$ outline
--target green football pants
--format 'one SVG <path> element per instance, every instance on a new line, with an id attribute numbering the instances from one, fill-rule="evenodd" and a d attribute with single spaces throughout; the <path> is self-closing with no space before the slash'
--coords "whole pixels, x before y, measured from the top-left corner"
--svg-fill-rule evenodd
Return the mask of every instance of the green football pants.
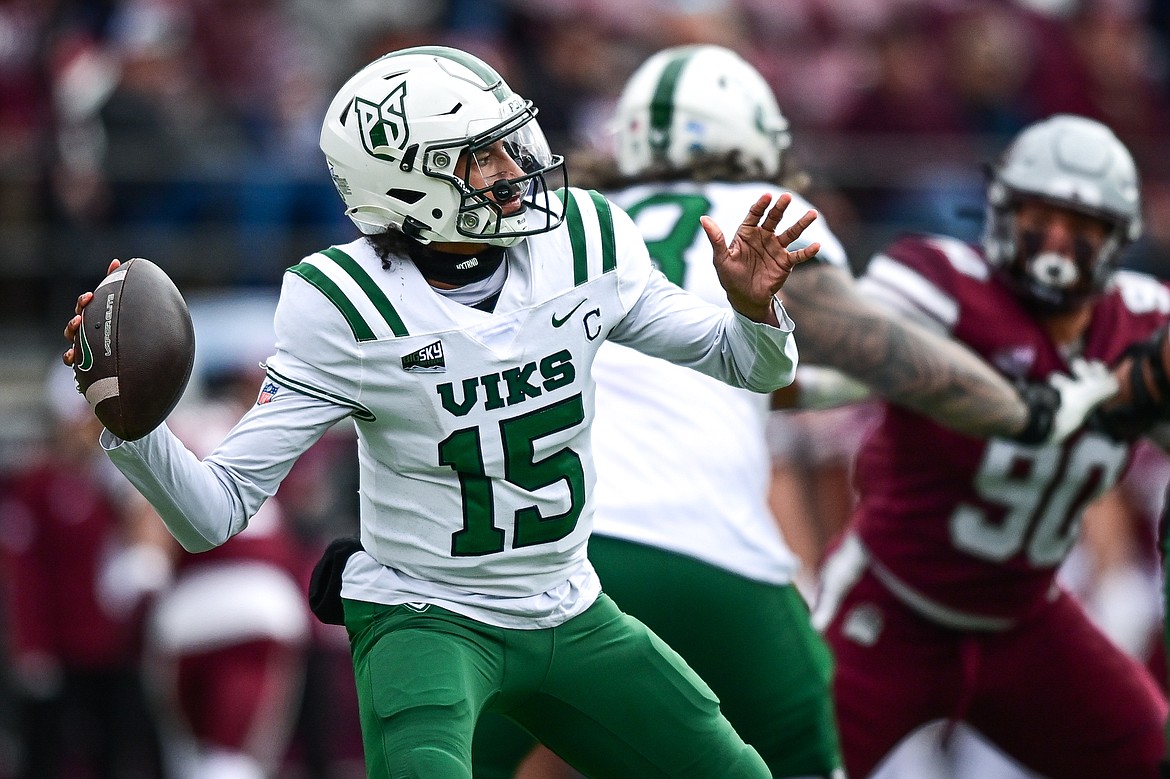
<path id="1" fill-rule="evenodd" d="M 719 697 L 722 711 L 744 740 L 759 751 L 775 777 L 831 776 L 841 770 L 842 760 L 832 698 L 832 656 L 825 642 L 810 624 L 808 608 L 795 586 L 766 584 L 740 576 L 690 557 L 627 541 L 595 535 L 591 538 L 589 554 L 605 589 L 621 609 L 640 620 L 678 652 Z M 481 722 L 475 743 L 475 779 L 509 779 L 533 745 L 532 739 L 502 717 L 488 716 Z"/>
<path id="2" fill-rule="evenodd" d="M 677 654 L 639 622 L 623 613 L 604 595 L 584 613 L 555 628 L 532 630 L 501 629 L 431 606 L 422 610 L 345 600 L 345 615 L 351 643 L 368 777 L 383 779 L 410 777 L 469 779 L 472 775 L 472 741 L 478 719 L 486 710 L 506 715 L 587 776 L 618 779 L 668 777 L 703 779 L 771 776 L 761 757 L 738 736 L 720 710 L 714 694 Z"/>

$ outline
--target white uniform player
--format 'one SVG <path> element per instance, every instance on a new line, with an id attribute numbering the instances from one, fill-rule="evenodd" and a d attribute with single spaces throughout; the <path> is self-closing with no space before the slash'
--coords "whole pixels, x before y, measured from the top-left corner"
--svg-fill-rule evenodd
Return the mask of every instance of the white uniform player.
<path id="1" fill-rule="evenodd" d="M 732 387 L 612 342 L 601 347 L 595 366 L 598 412 L 593 434 L 598 479 L 595 533 L 590 552 L 606 590 L 622 608 L 642 620 L 673 646 L 719 695 L 722 709 L 742 736 L 761 752 L 774 777 L 829 776 L 841 766 L 829 689 L 829 650 L 812 628 L 794 580 L 799 562 L 784 540 L 768 502 L 772 465 L 765 433 L 770 396 Z M 702 259 L 706 241 L 697 222 L 682 205 L 700 197 L 717 223 L 751 205 L 761 185 L 754 183 L 669 184 L 635 186 L 614 195 L 615 202 L 629 209 L 657 262 L 666 272 L 683 271 L 671 280 L 715 304 L 723 293 L 710 262 Z M 817 259 L 847 269 L 844 248 L 820 219 L 803 232 L 802 240 L 821 243 Z M 663 239 L 688 228 L 692 240 L 677 265 Z M 802 213 L 812 206 L 794 193 L 791 213 Z M 694 599 L 687 583 L 708 588 L 707 598 Z M 685 591 L 689 603 L 677 602 L 662 591 Z"/>
<path id="2" fill-rule="evenodd" d="M 761 753 L 773 777 L 829 777 L 840 771 L 841 762 L 831 699 L 831 661 L 827 647 L 811 626 L 806 605 L 793 582 L 799 563 L 782 536 L 768 503 L 772 467 L 764 431 L 771 395 L 734 387 L 611 341 L 600 348 L 593 370 L 597 386 L 597 417 L 592 430 L 597 476 L 595 531 L 588 551 L 606 593 L 670 644 L 719 696 L 721 708 L 743 738 Z M 764 79 L 738 55 L 718 46 L 685 46 L 663 50 L 646 61 L 628 80 L 616 109 L 617 160 L 593 174 L 626 184 L 609 196 L 632 217 L 657 268 L 675 285 L 716 306 L 727 307 L 727 295 L 711 262 L 700 216 L 724 223 L 752 205 L 762 190 L 774 190 L 789 137 L 787 123 Z M 506 724 L 487 719 L 476 738 L 476 779 L 508 777 L 531 743 L 510 735 Z M 799 282 L 810 266 L 824 262 L 848 274 L 845 249 L 820 219 L 804 230 L 797 245 L 820 244 L 817 260 L 796 270 L 790 282 Z M 792 199 L 783 224 L 812 208 L 798 193 L 785 191 Z M 716 180 L 691 181 L 700 167 Z"/>
<path id="3" fill-rule="evenodd" d="M 735 388 L 612 342 L 602 347 L 594 369 L 600 410 L 593 435 L 598 471 L 596 533 L 654 546 L 696 558 L 754 580 L 778 584 L 791 584 L 797 562 L 780 535 L 767 498 L 771 468 L 764 431 L 769 395 Z M 612 195 L 614 202 L 628 210 L 668 279 L 714 304 L 726 305 L 726 298 L 709 259 L 710 248 L 696 219 L 689 215 L 687 204 L 701 199 L 716 223 L 726 223 L 754 203 L 761 185 L 754 183 L 674 183 L 667 185 L 639 185 Z M 821 219 L 804 231 L 801 242 L 821 244 L 816 260 L 847 269 L 845 249 Z M 663 242 L 685 230 L 688 238 L 678 264 L 660 261 L 670 250 Z M 796 193 L 788 215 L 804 213 L 813 206 Z M 629 446 L 630 431 L 636 431 L 638 446 Z"/>
<path id="4" fill-rule="evenodd" d="M 164 429 L 110 452 L 148 498 L 170 504 L 181 541 L 195 549 L 217 545 L 236 533 L 276 488 L 299 454 L 336 422 L 352 416 L 358 431 L 363 547 L 348 569 L 343 596 L 382 604 L 430 603 L 499 627 L 552 627 L 587 609 L 600 591 L 584 550 L 593 523 L 588 503 L 595 481 L 589 432 L 595 399 L 590 372 L 595 352 L 609 337 L 763 392 L 777 380 L 791 380 L 797 354 L 786 314 L 783 329 L 761 327 L 684 295 L 653 269 L 630 221 L 620 210 L 609 211 L 600 230 L 594 198 L 581 190 L 569 190 L 583 216 L 569 215 L 564 226 L 508 250 L 508 277 L 494 312 L 487 313 L 436 295 L 411 261 L 403 259 L 386 270 L 364 239 L 310 256 L 287 273 L 276 313 L 277 352 L 268 361 L 268 384 L 263 397 L 205 464 L 196 460 Z M 572 242 L 579 238 L 586 242 L 575 257 Z"/>
<path id="5" fill-rule="evenodd" d="M 351 416 L 358 433 L 362 545 L 344 566 L 342 595 L 355 669 L 368 773 L 373 776 L 469 777 L 472 733 L 482 711 L 499 711 L 511 717 L 588 775 L 767 777 L 767 767 L 721 715 L 714 695 L 672 650 L 603 595 L 585 553 L 592 522 L 593 469 L 590 434 L 594 411 L 593 358 L 608 338 L 751 390 L 765 393 L 791 382 L 797 361 L 792 323 L 774 295 L 796 264 L 816 254 L 817 245 L 786 251 L 816 216 L 809 212 L 779 235 L 775 231 L 789 200 L 761 197 L 753 204 L 729 245 L 714 222 L 706 230 L 734 312 L 689 295 L 653 270 L 644 243 L 626 214 L 595 193 L 555 185 L 564 161 L 548 151 L 531 105 L 514 94 L 491 67 L 462 51 L 440 47 L 417 47 L 383 56 L 344 84 L 326 114 L 321 143 L 348 214 L 367 237 L 309 256 L 287 273 L 275 317 L 276 346 L 258 401 L 211 456 L 200 462 L 164 427 L 133 443 L 104 438 L 111 457 L 158 510 L 173 534 L 191 551 L 210 549 L 241 531 L 302 453 L 332 425 Z"/>

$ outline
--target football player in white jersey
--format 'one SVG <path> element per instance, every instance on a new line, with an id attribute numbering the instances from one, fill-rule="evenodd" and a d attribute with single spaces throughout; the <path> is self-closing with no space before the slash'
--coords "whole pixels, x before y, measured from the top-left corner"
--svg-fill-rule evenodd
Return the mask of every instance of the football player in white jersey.
<path id="1" fill-rule="evenodd" d="M 613 343 L 601 347 L 594 365 L 598 408 L 592 436 L 598 475 L 594 534 L 588 551 L 606 592 L 675 648 L 719 696 L 722 709 L 739 733 L 762 754 L 774 777 L 829 777 L 843 773 L 832 702 L 830 652 L 810 623 L 808 608 L 793 583 L 797 565 L 768 507 L 769 454 L 764 437 L 767 397 L 728 386 Z M 592 161 L 588 185 L 601 188 L 634 219 L 658 268 L 674 283 L 718 305 L 723 298 L 702 231 L 701 214 L 723 222 L 753 202 L 760 187 L 793 178 L 788 162 L 789 126 L 764 78 L 739 55 L 721 46 L 671 47 L 652 56 L 630 77 L 619 99 L 615 116 L 616 160 Z M 1103 374 L 1066 387 L 1063 400 L 1054 388 L 1027 401 L 971 352 L 872 306 L 855 291 L 844 248 L 820 219 L 798 239 L 821 245 L 816 259 L 797 268 L 780 293 L 799 324 L 802 359 L 840 368 L 886 395 L 968 433 L 1009 435 L 1034 440 L 1060 437 L 1113 387 Z M 486 720 L 477 736 L 477 779 L 508 777 L 529 745 L 495 718 Z M 836 383 L 832 372 L 818 375 L 829 394 L 855 392 L 853 382 Z M 795 206 L 781 223 L 812 207 L 799 194 L 785 187 Z"/>
<path id="2" fill-rule="evenodd" d="M 730 309 L 681 290 L 653 268 L 644 241 L 628 216 L 598 193 L 564 187 L 564 160 L 548 150 L 531 104 L 516 95 L 489 65 L 459 50 L 430 46 L 392 52 L 362 69 L 341 88 L 327 111 L 320 141 L 339 193 L 362 238 L 306 257 L 286 274 L 275 317 L 276 343 L 257 402 L 212 454 L 200 461 L 164 426 L 131 443 L 102 433 L 109 456 L 156 508 L 173 534 L 190 552 L 211 549 L 242 530 L 304 451 L 332 425 L 352 417 L 358 436 L 362 549 L 340 560 L 340 605 L 350 635 L 368 771 L 371 777 L 470 777 L 474 724 L 485 710 L 508 715 L 589 777 L 767 777 L 766 763 L 730 726 L 710 689 L 673 650 L 604 595 L 585 550 L 592 527 L 595 474 L 590 442 L 595 403 L 591 363 L 607 338 L 761 394 L 791 382 L 797 358 L 792 322 L 775 296 L 793 267 L 817 254 L 816 242 L 787 250 L 817 216 L 810 210 L 778 234 L 790 198 L 763 186 L 729 243 L 714 220 L 702 222 Z M 72 317 L 64 335 L 72 341 L 81 317 Z M 78 314 L 93 297 L 87 292 L 78 298 Z"/>

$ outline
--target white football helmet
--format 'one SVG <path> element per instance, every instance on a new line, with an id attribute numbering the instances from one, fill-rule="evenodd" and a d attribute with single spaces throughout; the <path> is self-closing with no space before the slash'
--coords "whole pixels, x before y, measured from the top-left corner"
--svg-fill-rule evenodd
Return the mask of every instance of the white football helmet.
<path id="1" fill-rule="evenodd" d="M 1102 123 L 1080 116 L 1059 113 L 1022 129 L 992 169 L 988 186 L 983 243 L 989 263 L 1004 271 L 1020 294 L 1052 310 L 1066 310 L 1101 292 L 1123 248 L 1141 236 L 1142 226 L 1139 181 L 1135 163 L 1125 145 Z M 1046 254 L 1039 256 L 1015 225 L 1014 210 L 1021 197 L 1035 197 L 1061 207 L 1102 219 L 1113 227 L 1101 250 L 1068 260 Z"/>
<path id="2" fill-rule="evenodd" d="M 742 164 L 764 178 L 774 178 L 780 170 L 782 153 L 791 145 L 790 125 L 779 109 L 772 90 L 757 70 L 735 52 L 713 44 L 666 48 L 647 59 L 628 80 L 618 101 L 615 120 L 617 162 L 622 175 L 633 177 L 652 169 L 686 170 L 698 157 L 738 152 Z"/>
<path id="3" fill-rule="evenodd" d="M 562 222 L 565 208 L 553 192 L 567 185 L 563 157 L 552 154 L 537 121 L 534 105 L 514 93 L 495 70 L 481 60 L 462 51 L 440 46 L 423 46 L 392 52 L 367 65 L 342 86 L 327 110 L 319 141 L 347 214 L 364 234 L 375 234 L 391 227 L 421 242 L 475 242 L 509 247 L 529 235 L 551 230 Z M 501 141 L 524 175 L 477 189 L 468 182 L 477 151 Z M 520 195 L 522 206 L 518 213 L 506 214 L 488 194 L 494 190 L 500 203 Z M 459 174 L 461 154 L 466 161 Z"/>

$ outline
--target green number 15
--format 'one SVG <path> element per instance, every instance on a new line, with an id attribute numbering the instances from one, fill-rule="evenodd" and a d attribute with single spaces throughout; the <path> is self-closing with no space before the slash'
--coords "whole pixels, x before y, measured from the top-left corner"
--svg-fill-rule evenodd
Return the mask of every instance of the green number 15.
<path id="1" fill-rule="evenodd" d="M 540 460 L 535 460 L 535 440 L 577 426 L 585 420 L 582 398 L 579 394 L 530 413 L 499 422 L 504 452 L 504 479 L 527 491 L 532 492 L 563 481 L 569 488 L 570 504 L 564 513 L 546 517 L 535 504 L 515 510 L 513 547 L 517 548 L 557 541 L 573 531 L 583 509 L 585 501 L 585 476 L 580 456 L 567 446 Z M 458 473 L 462 495 L 463 527 L 452 535 L 452 556 L 479 556 L 504 551 L 504 530 L 496 526 L 492 482 L 485 472 L 480 431 L 476 426 L 456 431 L 438 445 L 439 463 L 450 467 Z"/>

